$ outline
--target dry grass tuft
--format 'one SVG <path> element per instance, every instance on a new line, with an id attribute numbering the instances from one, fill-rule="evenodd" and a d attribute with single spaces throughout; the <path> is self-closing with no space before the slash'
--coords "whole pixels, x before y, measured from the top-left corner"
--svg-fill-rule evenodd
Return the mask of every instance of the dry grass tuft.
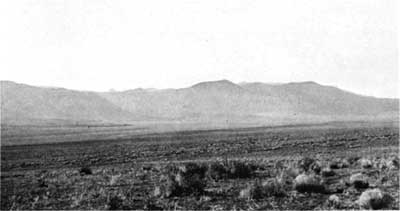
<path id="1" fill-rule="evenodd" d="M 390 195 L 384 192 L 377 188 L 376 189 L 372 189 L 364 191 L 360 196 L 357 202 L 361 208 L 366 209 L 379 209 L 390 208 L 391 202 L 392 204 L 393 199 Z"/>

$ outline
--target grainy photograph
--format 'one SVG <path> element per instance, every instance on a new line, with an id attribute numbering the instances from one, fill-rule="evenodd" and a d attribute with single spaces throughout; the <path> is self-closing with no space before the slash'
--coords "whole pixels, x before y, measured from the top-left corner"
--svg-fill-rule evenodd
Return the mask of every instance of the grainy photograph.
<path id="1" fill-rule="evenodd" d="M 399 101 L 398 2 L 394 0 L 90 0 L 2 0 L 0 4 L 1 178 L 1 210 L 246 210 L 399 210 Z"/>

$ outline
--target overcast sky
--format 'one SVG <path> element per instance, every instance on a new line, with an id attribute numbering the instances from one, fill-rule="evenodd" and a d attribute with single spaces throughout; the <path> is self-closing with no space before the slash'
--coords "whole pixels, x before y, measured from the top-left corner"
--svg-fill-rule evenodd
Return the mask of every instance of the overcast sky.
<path id="1" fill-rule="evenodd" d="M 279 0 L 272 1 L 204 0 L 191 1 L 187 0 L 104 1 L 100 0 L 53 0 L 45 1 L 1 0 L 0 5 L 0 80 L 8 80 L 35 85 L 67 87 L 72 89 L 104 91 L 111 89 L 122 90 L 140 87 L 147 88 L 174 88 L 185 87 L 201 81 L 227 79 L 235 82 L 250 81 L 270 82 L 315 81 L 322 84 L 332 85 L 361 94 L 383 97 L 398 97 L 398 60 L 395 1 L 379 0 L 295 0 L 291 1 Z"/>

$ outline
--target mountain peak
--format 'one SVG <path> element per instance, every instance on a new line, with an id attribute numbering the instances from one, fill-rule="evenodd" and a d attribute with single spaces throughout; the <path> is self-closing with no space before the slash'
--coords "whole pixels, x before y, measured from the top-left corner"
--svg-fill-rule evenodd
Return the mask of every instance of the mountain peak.
<path id="1" fill-rule="evenodd" d="M 227 89 L 231 88 L 236 89 L 241 87 L 238 85 L 228 80 L 224 79 L 223 80 L 211 81 L 201 82 L 194 85 L 190 88 L 201 89 L 208 89 L 215 88 L 220 89 L 229 88 Z"/>
<path id="2" fill-rule="evenodd" d="M 291 82 L 286 85 L 321 85 L 313 81 L 304 81 L 302 82 Z"/>

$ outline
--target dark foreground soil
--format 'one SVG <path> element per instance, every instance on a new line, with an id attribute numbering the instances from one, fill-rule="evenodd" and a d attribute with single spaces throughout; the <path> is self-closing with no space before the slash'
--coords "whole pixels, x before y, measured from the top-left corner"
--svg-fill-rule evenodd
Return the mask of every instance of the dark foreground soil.
<path id="1" fill-rule="evenodd" d="M 273 209 L 360 209 L 356 201 L 365 189 L 357 189 L 348 184 L 349 177 L 357 172 L 367 175 L 371 188 L 379 188 L 392 196 L 393 201 L 388 208 L 399 209 L 399 168 L 381 164 L 398 158 L 399 134 L 397 126 L 390 125 L 366 125 L 344 126 L 337 125 L 266 128 L 254 128 L 246 129 L 180 132 L 146 135 L 123 139 L 51 144 L 12 146 L 1 146 L 1 210 L 20 209 L 149 209 L 155 210 L 164 209 L 196 209 L 207 210 L 254 209 L 258 210 Z M 290 186 L 286 186 L 284 196 L 269 196 L 256 199 L 240 197 L 240 192 L 255 181 L 264 181 L 278 176 L 277 163 L 283 163 L 283 166 L 296 166 L 306 156 L 320 163 L 323 167 L 327 167 L 336 159 L 352 159 L 356 161 L 347 166 L 333 169 L 335 175 L 324 178 L 324 184 L 327 190 L 323 193 L 300 193 Z M 209 164 L 220 160 L 225 161 L 235 160 L 256 166 L 251 171 L 251 176 L 240 178 L 224 178 L 217 180 L 207 178 L 203 193 L 195 195 L 191 194 L 167 197 L 154 194 L 156 187 L 162 186 L 161 178 L 167 165 L 183 165 L 189 162 Z M 334 206 L 328 202 L 328 197 L 334 194 L 340 198 L 340 204 Z M 357 161 L 363 158 L 370 160 L 372 166 L 365 168 Z M 87 167 L 92 172 L 82 173 L 82 167 Z"/>

